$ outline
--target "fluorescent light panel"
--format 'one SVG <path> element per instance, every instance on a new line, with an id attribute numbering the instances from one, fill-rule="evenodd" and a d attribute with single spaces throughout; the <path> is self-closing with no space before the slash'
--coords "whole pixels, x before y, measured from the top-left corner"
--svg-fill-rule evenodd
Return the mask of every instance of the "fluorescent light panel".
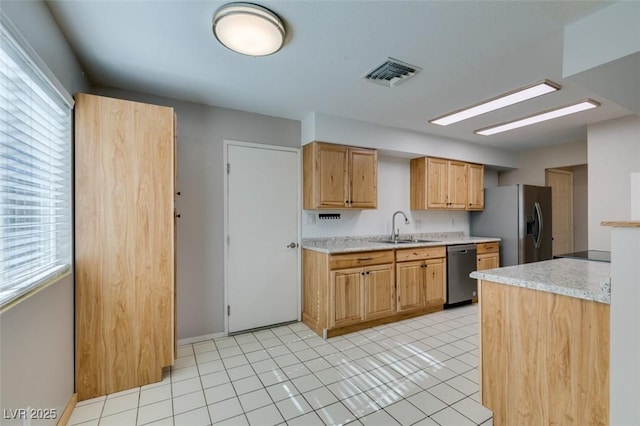
<path id="1" fill-rule="evenodd" d="M 437 118 L 429 121 L 431 123 L 444 126 L 448 125 L 473 117 L 527 100 L 555 91 L 560 90 L 561 86 L 548 80 L 538 83 L 513 91 L 504 94 L 481 103 Z"/>
<path id="2" fill-rule="evenodd" d="M 573 104 L 551 110 L 531 116 L 505 123 L 485 128 L 474 131 L 474 133 L 485 136 L 488 136 L 541 122 L 568 115 L 600 106 L 599 102 L 589 99 Z"/>

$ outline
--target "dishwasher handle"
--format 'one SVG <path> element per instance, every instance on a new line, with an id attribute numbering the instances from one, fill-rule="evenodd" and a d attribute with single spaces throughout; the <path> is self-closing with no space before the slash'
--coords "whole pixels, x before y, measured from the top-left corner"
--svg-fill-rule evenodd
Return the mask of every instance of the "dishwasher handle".
<path id="1" fill-rule="evenodd" d="M 447 246 L 447 253 L 458 253 L 465 254 L 471 252 L 475 252 L 477 251 L 476 246 L 475 244 L 462 244 L 460 245 L 453 245 Z"/>

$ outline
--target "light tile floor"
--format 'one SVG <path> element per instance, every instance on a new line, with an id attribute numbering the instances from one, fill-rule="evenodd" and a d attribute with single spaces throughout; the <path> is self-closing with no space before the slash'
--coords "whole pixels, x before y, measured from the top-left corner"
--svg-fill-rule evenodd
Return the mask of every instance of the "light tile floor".
<path id="1" fill-rule="evenodd" d="M 469 305 L 323 340 L 302 323 L 180 346 L 175 364 L 165 375 L 161 382 L 78 403 L 70 419 L 69 425 L 168 425 L 183 426 L 230 425 L 337 425 L 341 424 L 368 425 L 439 425 L 443 426 L 492 425 L 492 413 L 479 404 L 478 339 L 478 305 Z"/>

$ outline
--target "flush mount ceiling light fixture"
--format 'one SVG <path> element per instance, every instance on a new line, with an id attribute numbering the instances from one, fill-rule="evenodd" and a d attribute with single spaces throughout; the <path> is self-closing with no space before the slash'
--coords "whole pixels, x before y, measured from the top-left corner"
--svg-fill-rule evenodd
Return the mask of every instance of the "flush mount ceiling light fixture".
<path id="1" fill-rule="evenodd" d="M 590 99 L 588 99 L 583 101 L 554 109 L 509 122 L 473 131 L 474 133 L 485 136 L 493 135 L 499 133 L 557 118 L 593 108 L 599 107 L 600 103 Z"/>
<path id="2" fill-rule="evenodd" d="M 270 10 L 256 4 L 239 2 L 226 4 L 216 11 L 213 18 L 213 32 L 218 41 L 229 49 L 239 53 L 251 56 L 263 56 L 270 55 L 280 50 L 284 43 L 286 32 L 282 20 Z"/>
<path id="3" fill-rule="evenodd" d="M 445 126 L 473 117 L 527 100 L 549 93 L 560 90 L 561 86 L 548 80 L 543 81 L 503 94 L 480 103 L 436 118 L 429 121 L 430 123 Z"/>

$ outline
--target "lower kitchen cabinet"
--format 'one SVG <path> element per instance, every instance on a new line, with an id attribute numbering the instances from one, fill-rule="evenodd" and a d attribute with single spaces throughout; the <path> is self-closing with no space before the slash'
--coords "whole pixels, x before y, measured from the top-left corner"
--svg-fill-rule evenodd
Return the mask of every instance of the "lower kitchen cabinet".
<path id="1" fill-rule="evenodd" d="M 477 253 L 477 270 L 482 270 L 498 268 L 500 266 L 499 257 L 499 242 L 492 242 L 488 243 L 480 243 L 476 245 Z"/>
<path id="2" fill-rule="evenodd" d="M 445 268 L 446 260 L 443 258 L 425 261 L 425 281 L 426 307 L 442 307 L 446 300 L 446 281 Z"/>
<path id="3" fill-rule="evenodd" d="M 396 274 L 397 296 L 397 308 L 398 312 L 418 311 L 435 307 L 441 309 L 445 302 L 446 292 L 446 277 L 445 273 L 446 257 L 445 247 L 425 247 L 427 248 L 404 249 L 396 250 Z"/>
<path id="4" fill-rule="evenodd" d="M 366 268 L 363 276 L 364 280 L 364 308 L 365 320 L 370 320 L 389 316 L 394 314 L 396 310 L 395 299 L 395 284 L 393 263 Z"/>
<path id="5" fill-rule="evenodd" d="M 397 312 L 404 312 L 422 309 L 425 305 L 424 265 L 424 261 L 414 261 L 412 262 L 404 262 L 396 264 L 397 303 Z"/>
<path id="6" fill-rule="evenodd" d="M 446 249 L 442 246 L 408 249 L 371 251 L 340 254 L 330 254 L 307 249 L 303 249 L 303 322 L 320 335 L 326 338 L 443 309 L 446 292 Z"/>
<path id="7" fill-rule="evenodd" d="M 362 268 L 355 268 L 331 271 L 330 300 L 333 301 L 329 314 L 329 327 L 338 327 L 395 314 L 395 306 L 394 299 L 395 291 L 393 271 L 393 263 Z"/>
<path id="8" fill-rule="evenodd" d="M 383 321 L 395 314 L 395 300 L 394 257 L 393 250 L 389 250 L 331 255 L 304 249 L 303 254 L 303 321 L 319 334 L 328 337 L 371 326 L 373 321 Z"/>
<path id="9" fill-rule="evenodd" d="M 329 326 L 332 327 L 347 325 L 364 320 L 364 313 L 362 300 L 363 292 L 363 278 L 361 274 L 364 274 L 362 268 L 351 269 L 335 271 L 331 272 L 331 287 L 330 298 L 334 303 L 331 304 L 329 315 Z"/>

